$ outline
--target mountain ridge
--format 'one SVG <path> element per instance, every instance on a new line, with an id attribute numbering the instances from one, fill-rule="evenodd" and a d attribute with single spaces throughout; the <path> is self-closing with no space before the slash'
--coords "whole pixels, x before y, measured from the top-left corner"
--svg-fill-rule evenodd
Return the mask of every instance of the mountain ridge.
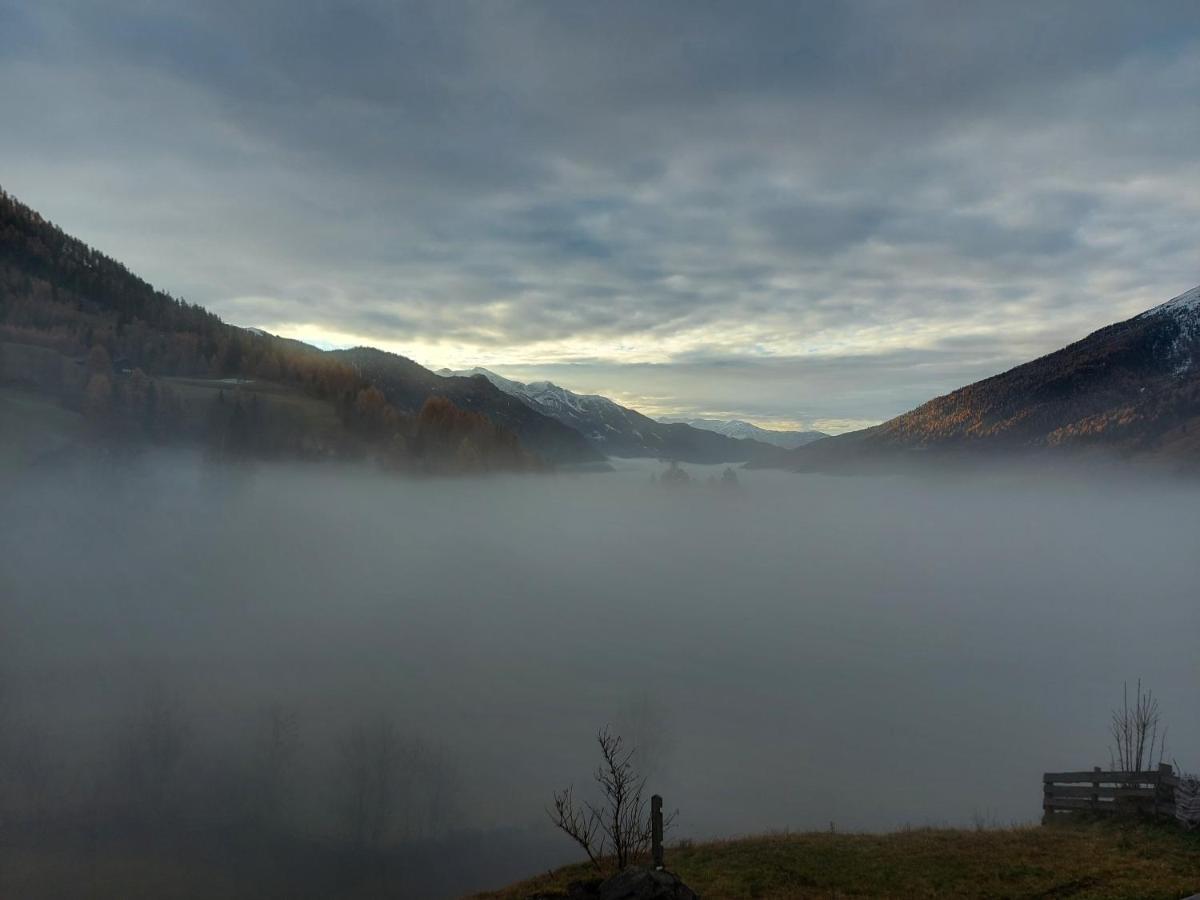
<path id="1" fill-rule="evenodd" d="M 548 462 L 555 464 L 597 464 L 605 459 L 577 431 L 525 404 L 485 379 L 440 375 L 403 356 L 371 347 L 357 347 L 351 349 L 325 351 L 334 358 L 346 363 L 382 391 L 388 402 L 405 412 L 417 411 L 430 396 L 443 396 L 459 408 L 483 415 L 494 423 L 515 433 L 521 442 Z"/>
<path id="2" fill-rule="evenodd" d="M 378 389 L 333 355 L 303 343 L 226 323 L 212 312 L 158 290 L 117 261 L 62 230 L 0 188 L 0 381 L 20 386 L 84 415 L 87 437 L 100 453 L 147 443 L 199 442 L 218 455 L 286 455 L 307 458 L 373 458 L 397 470 L 433 473 L 541 470 L 545 463 L 521 444 L 516 434 L 475 411 L 458 408 L 447 397 L 429 395 L 421 405 L 401 410 L 389 404 Z M 252 383 L 277 386 L 273 393 L 247 387 Z M 302 407 L 319 415 L 295 414 Z"/>
<path id="3" fill-rule="evenodd" d="M 1065 451 L 1090 451 L 1125 458 L 1159 459 L 1194 465 L 1200 449 L 1200 296 L 1199 286 L 1133 317 L 1096 330 L 1078 341 L 995 375 L 957 389 L 871 428 L 839 435 L 790 452 L 782 464 L 789 469 L 816 470 L 917 459 L 922 456 L 967 458 L 1002 453 L 1028 455 L 1060 454 Z"/>
<path id="4" fill-rule="evenodd" d="M 581 433 L 594 448 L 608 456 L 632 458 L 665 458 L 687 463 L 706 464 L 758 461 L 765 463 L 780 452 L 780 448 L 760 441 L 735 438 L 682 423 L 661 422 L 598 394 L 579 394 L 548 381 L 525 383 L 506 378 L 482 367 L 465 370 L 441 369 L 436 373 L 445 377 L 471 377 L 484 379 L 523 402 Z"/>
<path id="5" fill-rule="evenodd" d="M 792 449 L 809 444 L 830 436 L 826 433 L 814 430 L 800 431 L 787 431 L 763 428 L 739 419 L 724 420 L 708 418 L 694 418 L 690 419 L 663 419 L 664 422 L 680 422 L 702 430 L 708 430 L 730 437 L 755 440 L 785 449 Z"/>

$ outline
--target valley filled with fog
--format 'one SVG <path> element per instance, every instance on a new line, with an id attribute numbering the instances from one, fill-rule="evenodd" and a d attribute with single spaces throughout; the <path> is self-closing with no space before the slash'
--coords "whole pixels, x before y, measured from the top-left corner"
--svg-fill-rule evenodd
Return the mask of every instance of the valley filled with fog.
<path id="1" fill-rule="evenodd" d="M 699 838 L 784 829 L 885 829 L 907 825 L 1029 822 L 1039 818 L 1042 771 L 1108 765 L 1108 717 L 1126 681 L 1141 678 L 1162 699 L 1169 758 L 1194 771 L 1199 735 L 1196 484 L 1029 475 L 854 478 L 740 470 L 736 490 L 705 483 L 722 470 L 688 466 L 694 482 L 673 488 L 651 480 L 661 465 L 624 461 L 612 473 L 417 480 L 334 466 L 217 467 L 169 454 L 106 470 L 46 467 L 4 487 L 0 530 L 0 743 L 13 762 L 3 789 L 12 822 L 91 814 L 94 828 L 106 828 L 100 797 L 131 791 L 122 761 L 142 770 L 165 739 L 175 748 L 154 786 L 160 813 L 181 820 L 228 817 L 266 777 L 272 784 L 271 816 L 293 832 L 333 841 L 355 827 L 348 807 L 355 744 L 386 733 L 401 759 L 377 836 L 381 843 L 442 842 L 472 854 L 463 835 L 508 835 L 512 848 L 435 890 L 484 886 L 578 856 L 545 818 L 552 791 L 573 783 L 584 791 L 596 762 L 594 733 L 607 722 L 638 746 L 651 787 L 680 811 L 674 836 Z M 281 721 L 288 746 L 269 777 L 253 774 Z M 410 866 L 444 865 L 430 854 Z"/>

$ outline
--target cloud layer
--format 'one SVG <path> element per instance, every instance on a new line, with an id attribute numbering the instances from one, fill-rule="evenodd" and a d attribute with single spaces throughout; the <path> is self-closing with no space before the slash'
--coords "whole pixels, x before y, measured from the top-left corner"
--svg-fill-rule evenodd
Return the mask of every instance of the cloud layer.
<path id="1" fill-rule="evenodd" d="M 911 4 L 501 3 L 18 3 L 0 0 L 1 186 L 170 291 L 211 307 L 229 320 L 332 343 L 372 342 L 433 365 L 485 365 L 519 377 L 550 377 L 577 390 L 604 391 L 662 413 L 711 413 L 835 428 L 881 419 L 1163 300 L 1200 281 L 1200 8 L 1193 3 Z"/>

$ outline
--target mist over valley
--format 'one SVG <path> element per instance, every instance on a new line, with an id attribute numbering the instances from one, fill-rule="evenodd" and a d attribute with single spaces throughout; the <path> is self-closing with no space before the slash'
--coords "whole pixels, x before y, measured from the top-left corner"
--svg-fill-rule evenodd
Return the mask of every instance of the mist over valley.
<path id="1" fill-rule="evenodd" d="M 2 604 L 6 736 L 17 746 L 34 741 L 33 771 L 7 778 L 11 799 L 43 816 L 85 817 L 120 774 L 120 755 L 150 710 L 178 724 L 182 745 L 159 789 L 167 821 L 226 826 L 242 817 L 266 714 L 284 710 L 296 731 L 295 755 L 282 773 L 277 815 L 298 833 L 345 841 L 346 741 L 383 721 L 414 748 L 383 839 L 455 847 L 470 833 L 499 835 L 517 849 L 457 879 L 408 864 L 400 883 L 476 888 L 571 859 L 544 819 L 549 792 L 588 772 L 596 727 L 612 723 L 640 748 L 653 789 L 679 807 L 678 836 L 704 838 L 772 829 L 886 829 L 910 825 L 1026 822 L 1039 815 L 1038 775 L 1103 750 L 1106 707 L 1128 671 L 1154 682 L 1171 711 L 1171 746 L 1192 747 L 1200 734 L 1181 686 L 1194 678 L 1194 484 L 1048 476 L 1019 469 L 989 477 L 850 478 L 742 471 L 736 490 L 706 483 L 721 470 L 691 467 L 691 485 L 652 484 L 656 462 L 625 462 L 609 473 L 410 480 L 358 466 L 266 464 L 227 468 L 185 454 L 155 453 L 127 467 L 44 467 L 5 490 L 0 552 L 7 561 Z"/>

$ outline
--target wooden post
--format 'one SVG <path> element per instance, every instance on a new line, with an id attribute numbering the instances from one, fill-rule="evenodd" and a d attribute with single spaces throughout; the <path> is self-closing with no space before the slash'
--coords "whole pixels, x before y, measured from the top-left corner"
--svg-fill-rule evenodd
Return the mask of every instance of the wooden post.
<path id="1" fill-rule="evenodd" d="M 1159 763 L 1155 787 L 1154 806 L 1153 811 L 1156 818 L 1161 811 L 1173 815 L 1174 787 L 1168 780 L 1173 776 L 1174 770 L 1172 765 L 1164 763 Z M 1168 788 L 1171 794 L 1168 800 Z M 1161 808 L 1167 806 L 1166 811 Z"/>
<path id="2" fill-rule="evenodd" d="M 1043 778 L 1043 809 L 1042 824 L 1046 825 L 1051 822 L 1053 814 L 1052 804 L 1054 789 L 1053 783 L 1047 780 L 1049 776 L 1045 775 Z"/>
<path id="3" fill-rule="evenodd" d="M 1098 810 L 1099 804 L 1099 790 L 1100 784 L 1098 775 L 1094 774 L 1092 785 L 1093 787 L 1093 792 L 1090 798 L 1092 811 Z M 1093 768 L 1093 773 L 1098 773 L 1102 770 L 1098 765 Z"/>
<path id="4" fill-rule="evenodd" d="M 663 826 L 662 799 L 660 795 L 654 794 L 651 798 L 652 838 L 652 851 L 653 865 L 656 870 L 664 869 L 663 848 Z"/>

